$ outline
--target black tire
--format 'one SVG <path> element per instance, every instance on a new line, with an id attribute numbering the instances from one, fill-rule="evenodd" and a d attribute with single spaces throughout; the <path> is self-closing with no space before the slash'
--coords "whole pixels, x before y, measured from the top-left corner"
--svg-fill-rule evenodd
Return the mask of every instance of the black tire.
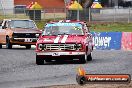
<path id="1" fill-rule="evenodd" d="M 8 49 L 12 49 L 12 43 L 11 45 L 9 37 L 6 37 L 6 48 Z"/>
<path id="2" fill-rule="evenodd" d="M 26 45 L 26 49 L 31 49 L 31 45 Z"/>
<path id="3" fill-rule="evenodd" d="M 76 80 L 79 85 L 83 85 L 86 84 L 86 80 L 87 81 L 85 77 L 83 76 L 76 75 Z"/>
<path id="4" fill-rule="evenodd" d="M 36 55 L 36 64 L 39 65 L 44 65 L 44 60 L 41 58 L 37 56 L 39 55 Z"/>
<path id="5" fill-rule="evenodd" d="M 85 64 L 87 61 L 86 56 L 84 55 L 82 56 L 81 56 L 80 60 L 79 58 L 80 63 Z"/>
<path id="6" fill-rule="evenodd" d="M 87 57 L 87 61 L 92 61 L 92 57 L 91 52 Z"/>
<path id="7" fill-rule="evenodd" d="M 2 48 L 2 44 L 0 44 L 0 50 Z"/>

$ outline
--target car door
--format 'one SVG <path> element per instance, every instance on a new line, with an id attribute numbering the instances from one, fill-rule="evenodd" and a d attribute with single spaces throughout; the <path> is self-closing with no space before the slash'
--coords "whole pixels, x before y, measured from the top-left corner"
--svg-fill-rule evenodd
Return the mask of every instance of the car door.
<path id="1" fill-rule="evenodd" d="M 6 21 L 2 26 L 2 28 L 0 30 L 0 43 L 3 43 L 1 44 L 6 43 L 6 28 L 5 30 L 6 26 Z"/>
<path id="2" fill-rule="evenodd" d="M 5 29 L 0 29 L 0 43 L 3 43 L 1 44 L 5 43 L 5 40 L 6 36 L 5 38 L 6 33 Z"/>
<path id="3" fill-rule="evenodd" d="M 92 53 L 93 47 L 92 34 L 91 35 L 90 30 L 89 28 L 85 23 L 84 27 L 86 30 L 87 37 L 88 47 L 88 52 L 90 55 L 91 51 Z"/>

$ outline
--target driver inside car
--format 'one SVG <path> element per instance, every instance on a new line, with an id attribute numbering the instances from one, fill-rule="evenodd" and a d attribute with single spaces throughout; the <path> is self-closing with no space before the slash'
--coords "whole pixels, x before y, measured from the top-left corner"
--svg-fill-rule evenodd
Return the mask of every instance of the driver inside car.
<path id="1" fill-rule="evenodd" d="M 50 33 L 52 34 L 50 35 L 58 35 L 59 33 L 59 28 L 57 26 L 53 26 L 55 27 L 52 27 L 52 29 Z"/>

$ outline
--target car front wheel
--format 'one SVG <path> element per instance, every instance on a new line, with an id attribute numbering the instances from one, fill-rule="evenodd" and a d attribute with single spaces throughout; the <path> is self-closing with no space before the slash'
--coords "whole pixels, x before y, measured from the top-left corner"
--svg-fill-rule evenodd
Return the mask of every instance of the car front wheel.
<path id="1" fill-rule="evenodd" d="M 87 57 L 87 61 L 92 61 L 92 57 L 91 52 Z"/>
<path id="2" fill-rule="evenodd" d="M 11 45 L 9 37 L 6 37 L 6 48 L 8 49 L 12 49 L 12 43 Z"/>
<path id="3" fill-rule="evenodd" d="M 39 65 L 44 65 L 44 60 L 37 55 L 36 56 L 36 64 Z"/>

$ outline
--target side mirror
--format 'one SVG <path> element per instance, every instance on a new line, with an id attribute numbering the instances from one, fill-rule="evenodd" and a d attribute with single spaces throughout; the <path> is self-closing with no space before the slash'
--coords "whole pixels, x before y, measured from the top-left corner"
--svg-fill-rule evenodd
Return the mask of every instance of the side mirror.
<path id="1" fill-rule="evenodd" d="M 2 26 L 2 29 L 6 29 L 7 27 L 6 26 Z"/>
<path id="2" fill-rule="evenodd" d="M 7 27 L 3 26 L 2 25 L 2 29 L 5 29 Z"/>

